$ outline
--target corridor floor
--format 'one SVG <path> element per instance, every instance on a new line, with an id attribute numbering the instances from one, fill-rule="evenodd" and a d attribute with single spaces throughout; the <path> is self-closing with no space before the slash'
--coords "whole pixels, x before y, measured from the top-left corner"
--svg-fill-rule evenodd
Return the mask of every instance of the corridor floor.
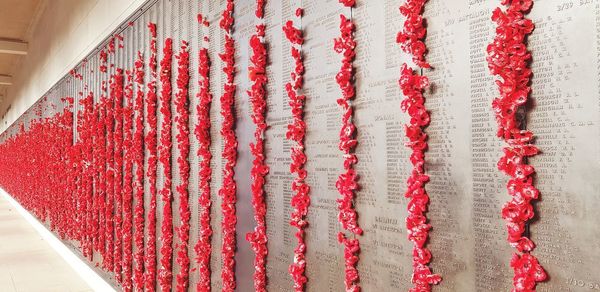
<path id="1" fill-rule="evenodd" d="M 86 283 L 17 211 L 4 197 L 0 196 L 0 291 L 7 292 L 51 292 L 82 292 L 92 291 Z"/>

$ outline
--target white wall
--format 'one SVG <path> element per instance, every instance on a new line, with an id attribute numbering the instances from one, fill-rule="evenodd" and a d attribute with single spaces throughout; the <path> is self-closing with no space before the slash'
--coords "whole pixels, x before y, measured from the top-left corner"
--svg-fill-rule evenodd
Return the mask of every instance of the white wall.
<path id="1" fill-rule="evenodd" d="M 147 0 L 47 0 L 46 8 L 42 14 L 30 40 L 28 54 L 23 60 L 14 76 L 13 84 L 8 90 L 5 100 L 0 106 L 0 113 L 5 111 L 8 106 L 12 105 L 11 109 L 0 122 L 0 132 L 2 132 L 18 118 L 61 78 L 66 74 L 104 39 L 122 22 Z"/>

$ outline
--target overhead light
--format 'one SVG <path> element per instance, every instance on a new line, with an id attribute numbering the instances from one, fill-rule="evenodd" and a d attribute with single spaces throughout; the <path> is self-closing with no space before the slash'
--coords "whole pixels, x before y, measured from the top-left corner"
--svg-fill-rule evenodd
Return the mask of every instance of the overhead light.
<path id="1" fill-rule="evenodd" d="M 26 55 L 28 50 L 28 44 L 25 42 L 18 41 L 14 40 L 4 40 L 0 39 L 0 53 L 9 54 Z"/>
<path id="2" fill-rule="evenodd" d="M 12 76 L 8 75 L 0 75 L 0 85 L 12 85 Z"/>

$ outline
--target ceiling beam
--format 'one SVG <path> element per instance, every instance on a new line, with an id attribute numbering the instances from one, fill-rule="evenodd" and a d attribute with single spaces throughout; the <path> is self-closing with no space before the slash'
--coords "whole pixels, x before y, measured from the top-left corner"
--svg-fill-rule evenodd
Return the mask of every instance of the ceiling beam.
<path id="1" fill-rule="evenodd" d="M 25 55 L 27 54 L 28 46 L 29 45 L 25 42 L 18 41 L 12 40 L 4 40 L 0 39 L 0 53 L 8 54 Z"/>
<path id="2" fill-rule="evenodd" d="M 0 75 L 0 85 L 12 85 L 12 76 L 6 75 Z"/>

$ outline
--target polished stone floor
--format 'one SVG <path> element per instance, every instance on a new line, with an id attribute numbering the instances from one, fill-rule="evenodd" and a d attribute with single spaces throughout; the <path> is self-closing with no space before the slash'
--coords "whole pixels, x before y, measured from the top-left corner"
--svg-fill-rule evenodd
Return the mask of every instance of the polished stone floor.
<path id="1" fill-rule="evenodd" d="M 92 291 L 86 283 L 36 231 L 13 207 L 6 199 L 0 196 L 0 292 L 55 292 L 77 292 Z"/>

